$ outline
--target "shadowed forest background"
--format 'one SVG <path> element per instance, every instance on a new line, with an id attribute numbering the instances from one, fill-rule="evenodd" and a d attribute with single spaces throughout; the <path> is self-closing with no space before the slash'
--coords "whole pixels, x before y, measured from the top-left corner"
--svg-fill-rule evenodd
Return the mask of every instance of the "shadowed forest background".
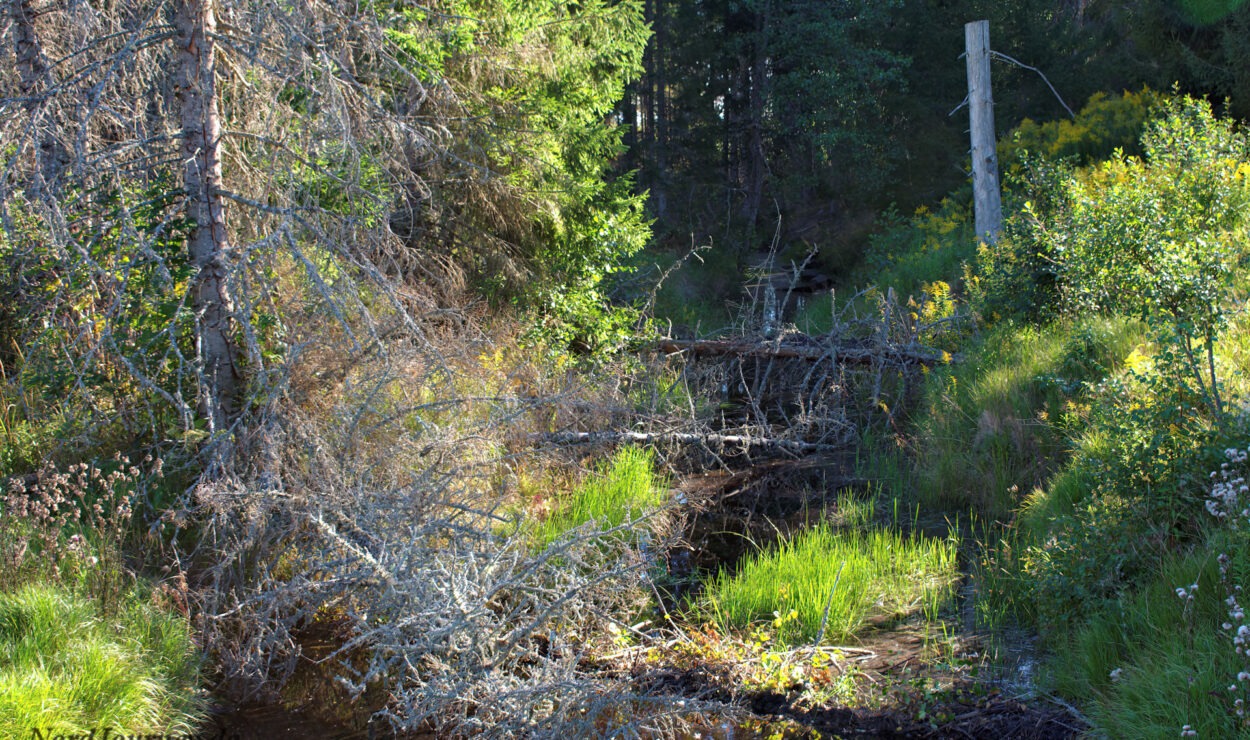
<path id="1" fill-rule="evenodd" d="M 1250 575 L 1247 379 L 1250 284 L 1250 5 L 1237 0 L 1108 2 L 822 2 L 767 0 L 369 0 L 4 0 L 0 41 L 0 311 L 0 734 L 24 737 L 104 732 L 303 737 L 1250 737 L 1250 628 L 1239 600 Z M 963 24 L 988 19 L 1005 224 L 991 242 L 974 237 Z"/>

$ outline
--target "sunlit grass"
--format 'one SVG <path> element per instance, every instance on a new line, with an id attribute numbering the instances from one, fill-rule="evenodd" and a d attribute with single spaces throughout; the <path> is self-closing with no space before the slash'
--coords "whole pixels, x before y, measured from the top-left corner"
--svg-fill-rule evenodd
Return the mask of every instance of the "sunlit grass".
<path id="1" fill-rule="evenodd" d="M 1087 392 L 1090 386 L 1120 371 L 1136 346 L 1145 339 L 1142 325 L 1124 319 L 1093 316 L 1044 326 L 1001 324 L 965 354 L 963 363 L 929 378 L 919 443 L 924 452 L 918 463 L 918 484 L 926 501 L 940 505 L 972 506 L 991 518 L 1008 515 L 1034 490 L 1045 486 L 1052 475 L 1064 465 L 1075 438 L 1085 432 L 1088 413 Z"/>
<path id="2" fill-rule="evenodd" d="M 603 529 L 609 529 L 640 518 L 647 512 L 663 504 L 667 495 L 668 481 L 655 471 L 653 452 L 635 447 L 625 447 L 566 495 L 558 499 L 554 509 L 538 526 L 535 533 L 535 540 L 544 547 L 571 530 L 591 522 Z"/>
<path id="3" fill-rule="evenodd" d="M 115 615 L 102 615 L 92 602 L 58 586 L 30 584 L 0 595 L 0 737 L 30 737 L 34 728 L 55 730 L 56 734 L 88 732 L 108 727 L 127 732 L 189 733 L 195 727 L 202 700 L 196 689 L 198 669 L 187 625 L 182 619 L 162 613 L 148 603 L 132 599 Z"/>
<path id="4" fill-rule="evenodd" d="M 958 577 L 957 541 L 954 535 L 945 540 L 905 534 L 895 528 L 838 530 L 823 523 L 748 560 L 735 574 L 722 573 L 708 584 L 702 606 L 724 629 L 745 628 L 762 621 L 775 620 L 786 629 L 780 638 L 791 641 L 813 641 L 822 633 L 826 640 L 844 640 L 856 634 L 874 617 L 898 617 L 924 609 L 934 611 L 951 592 Z"/>

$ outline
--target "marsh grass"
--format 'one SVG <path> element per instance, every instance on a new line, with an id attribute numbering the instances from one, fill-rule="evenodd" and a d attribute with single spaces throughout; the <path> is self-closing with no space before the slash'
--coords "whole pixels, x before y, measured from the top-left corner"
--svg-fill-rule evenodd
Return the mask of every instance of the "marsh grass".
<path id="1" fill-rule="evenodd" d="M 660 507 L 667 497 L 668 480 L 655 471 L 654 454 L 649 450 L 636 447 L 624 447 L 555 504 L 554 510 L 538 524 L 534 534 L 535 542 L 545 547 L 572 530 L 592 522 L 603 529 L 611 529 L 640 518 L 649 511 Z"/>
<path id="2" fill-rule="evenodd" d="M 31 583 L 0 595 L 0 737 L 29 737 L 33 728 L 52 729 L 58 734 L 87 732 L 109 726 L 116 730 L 170 733 L 191 733 L 202 716 L 203 698 L 198 689 L 198 663 L 186 621 L 165 613 L 134 594 L 118 613 L 105 616 L 94 602 L 61 586 Z"/>
<path id="3" fill-rule="evenodd" d="M 1175 737 L 1183 725 L 1191 725 L 1201 737 L 1250 737 L 1250 728 L 1240 728 L 1231 710 L 1230 686 L 1238 683 L 1236 676 L 1241 669 L 1230 636 L 1219 629 L 1225 609 L 1213 555 L 1200 553 L 1169 557 L 1160 563 L 1154 579 L 1129 596 L 1099 612 L 1071 636 L 1055 642 L 1055 654 L 1042 678 L 1046 686 L 1062 695 L 1090 700 L 1087 716 L 1096 730 L 1114 737 Z M 1174 590 L 1177 583 L 1199 584 L 1192 607 L 1187 608 Z"/>
<path id="4" fill-rule="evenodd" d="M 779 637 L 784 643 L 816 640 L 824 624 L 823 637 L 833 641 L 844 640 L 858 633 L 873 618 L 897 618 L 922 610 L 932 615 L 952 593 L 958 578 L 957 535 L 939 539 L 904 533 L 896 527 L 840 530 L 822 523 L 748 560 L 733 574 L 723 572 L 708 584 L 701 608 L 724 629 L 745 628 L 762 621 L 775 620 L 783 629 Z"/>

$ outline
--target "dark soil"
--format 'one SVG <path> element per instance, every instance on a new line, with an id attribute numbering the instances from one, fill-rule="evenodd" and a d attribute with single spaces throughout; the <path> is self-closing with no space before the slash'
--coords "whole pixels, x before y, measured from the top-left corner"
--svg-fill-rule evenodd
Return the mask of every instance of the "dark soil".
<path id="1" fill-rule="evenodd" d="M 865 709 L 838 707 L 807 709 L 793 708 L 785 697 L 777 694 L 761 694 L 750 698 L 748 705 L 753 713 L 765 720 L 788 720 L 823 737 L 890 738 L 972 738 L 994 740 L 1009 738 L 1023 740 L 1056 740 L 1077 737 L 1084 729 L 1065 709 L 1030 704 L 1002 697 L 962 701 L 955 699 L 930 707 L 927 714 L 931 719 L 921 719 L 908 712 L 886 709 Z"/>

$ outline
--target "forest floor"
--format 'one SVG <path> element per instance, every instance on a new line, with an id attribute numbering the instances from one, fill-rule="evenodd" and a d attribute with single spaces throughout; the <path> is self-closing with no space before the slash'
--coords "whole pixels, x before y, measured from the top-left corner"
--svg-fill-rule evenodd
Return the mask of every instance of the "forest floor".
<path id="1" fill-rule="evenodd" d="M 586 669 L 632 683 L 642 694 L 684 697 L 699 703 L 702 728 L 694 737 L 734 740 L 742 738 L 1018 738 L 1044 740 L 1077 737 L 1087 728 L 1074 708 L 1036 692 L 1032 679 L 1036 665 L 1032 636 L 1020 631 L 988 630 L 976 623 L 972 578 L 967 572 L 958 594 L 935 619 L 916 614 L 897 620 L 878 619 L 847 645 L 821 649 L 819 654 L 835 656 L 817 672 L 811 669 L 816 648 L 763 648 L 678 615 L 696 593 L 703 576 L 717 568 L 729 568 L 750 549 L 813 524 L 828 513 L 835 491 L 865 483 L 845 474 L 848 460 L 826 459 L 797 462 L 766 462 L 744 469 L 689 476 L 678 487 L 699 512 L 686 524 L 685 536 L 668 554 L 671 581 L 663 609 L 677 615 L 672 628 L 617 653 L 588 659 Z M 359 738 L 387 736 L 360 706 L 353 713 L 334 689 L 318 679 L 318 644 L 333 645 L 334 635 L 306 636 L 305 656 L 285 702 L 216 709 L 210 730 L 223 738 Z M 944 524 L 919 522 L 914 526 L 938 532 Z M 723 718 L 707 707 L 724 706 Z"/>
<path id="2" fill-rule="evenodd" d="M 1076 709 L 1038 693 L 1033 683 L 1037 661 L 1032 634 L 1007 628 L 988 629 L 976 620 L 973 577 L 965 565 L 962 588 L 936 619 L 917 614 L 899 620 L 877 619 L 850 644 L 822 651 L 836 656 L 836 665 L 821 671 L 807 670 L 814 648 L 777 653 L 783 669 L 773 668 L 767 677 L 716 657 L 744 654 L 714 646 L 719 635 L 693 637 L 705 649 L 658 655 L 632 668 L 635 679 L 649 689 L 736 703 L 749 711 L 748 719 L 703 734 L 708 738 L 1019 738 L 1043 740 L 1077 737 L 1087 728 Z M 733 566 L 738 558 L 764 543 L 788 536 L 830 514 L 840 492 L 872 483 L 854 476 L 852 460 L 831 458 L 757 465 L 738 472 L 719 472 L 686 479 L 681 487 L 690 500 L 702 504 L 702 513 L 690 524 L 685 565 L 695 575 Z M 937 537 L 947 533 L 949 522 L 929 517 L 910 525 Z M 965 564 L 976 560 L 969 543 L 961 559 Z"/>

